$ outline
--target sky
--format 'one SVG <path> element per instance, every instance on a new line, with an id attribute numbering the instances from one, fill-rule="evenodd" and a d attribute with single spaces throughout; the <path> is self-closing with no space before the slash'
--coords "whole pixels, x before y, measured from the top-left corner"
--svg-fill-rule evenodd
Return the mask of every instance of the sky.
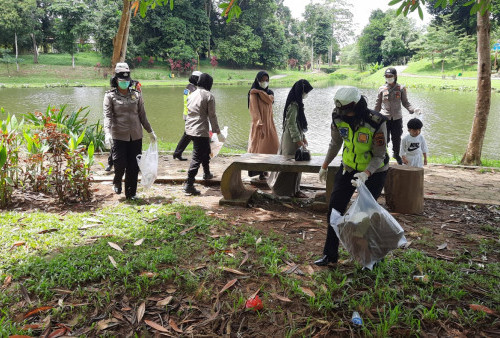
<path id="1" fill-rule="evenodd" d="M 359 35 L 368 22 L 370 14 L 372 11 L 378 8 L 384 11 L 390 8 L 397 10 L 398 6 L 388 6 L 389 0 L 348 0 L 345 2 L 352 3 L 351 11 L 353 14 L 354 28 L 356 35 Z M 303 19 L 302 15 L 306 5 L 310 3 L 313 0 L 284 0 L 284 5 L 290 8 L 292 16 L 299 19 Z M 414 18 L 418 26 L 424 25 L 430 22 L 431 17 L 424 8 L 424 21 L 420 20 L 417 11 L 407 16 Z"/>

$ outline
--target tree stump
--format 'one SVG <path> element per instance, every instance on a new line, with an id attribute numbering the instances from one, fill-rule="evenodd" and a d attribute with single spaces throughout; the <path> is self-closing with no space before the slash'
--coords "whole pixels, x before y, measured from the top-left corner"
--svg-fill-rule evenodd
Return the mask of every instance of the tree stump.
<path id="1" fill-rule="evenodd" d="M 424 168 L 413 167 L 404 165 L 396 165 L 390 167 L 386 179 L 384 188 L 386 203 L 390 210 L 394 212 L 409 214 L 420 214 L 423 212 L 424 192 Z"/>

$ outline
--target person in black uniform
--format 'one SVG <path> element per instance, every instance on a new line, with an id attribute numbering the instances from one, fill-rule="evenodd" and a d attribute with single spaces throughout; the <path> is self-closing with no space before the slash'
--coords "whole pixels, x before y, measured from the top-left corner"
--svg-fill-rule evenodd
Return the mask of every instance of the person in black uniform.
<path id="1" fill-rule="evenodd" d="M 389 159 L 386 148 L 386 118 L 372 110 L 368 109 L 366 100 L 355 87 L 340 87 L 334 95 L 335 108 L 332 115 L 331 134 L 331 140 L 328 151 L 319 173 L 320 182 L 326 181 L 328 166 L 337 154 L 343 145 L 342 164 L 335 177 L 334 186 L 329 205 L 327 217 L 328 229 L 322 257 L 314 262 L 317 266 L 325 266 L 331 263 L 336 263 L 338 259 L 339 240 L 334 230 L 330 224 L 330 218 L 333 208 L 343 215 L 354 192 L 359 182 L 364 182 L 374 198 L 378 198 L 383 188 L 388 168 Z"/>

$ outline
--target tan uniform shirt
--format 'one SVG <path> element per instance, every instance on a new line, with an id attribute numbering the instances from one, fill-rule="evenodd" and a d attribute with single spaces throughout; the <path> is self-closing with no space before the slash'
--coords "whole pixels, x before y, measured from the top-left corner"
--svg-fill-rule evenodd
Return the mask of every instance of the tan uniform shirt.
<path id="1" fill-rule="evenodd" d="M 209 129 L 210 131 L 209 121 L 212 128 L 212 132 L 219 135 L 220 131 L 215 110 L 215 99 L 212 93 L 203 88 L 200 87 L 188 96 L 187 101 L 188 114 L 186 118 L 185 129 L 186 134 L 190 136 L 201 137 L 209 137 Z"/>
<path id="2" fill-rule="evenodd" d="M 414 108 L 408 101 L 406 88 L 402 85 L 397 83 L 392 87 L 387 84 L 380 86 L 374 110 L 379 112 L 390 120 L 397 120 L 402 118 L 401 104 L 412 114 L 414 113 Z"/>
<path id="3" fill-rule="evenodd" d="M 137 140 L 143 138 L 143 126 L 148 133 L 152 133 L 152 129 L 147 119 L 143 101 L 142 94 L 136 90 L 130 89 L 126 95 L 122 95 L 117 89 L 106 91 L 103 102 L 104 124 L 104 131 L 111 134 L 112 138 L 124 141 Z"/>

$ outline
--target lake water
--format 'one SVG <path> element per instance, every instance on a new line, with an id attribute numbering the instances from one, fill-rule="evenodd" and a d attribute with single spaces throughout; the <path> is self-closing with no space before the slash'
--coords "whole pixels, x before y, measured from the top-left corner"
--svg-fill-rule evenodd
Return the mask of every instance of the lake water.
<path id="1" fill-rule="evenodd" d="M 430 155 L 440 156 L 453 155 L 462 156 L 467 145 L 474 115 L 476 94 L 467 92 L 427 91 L 411 89 L 407 92 L 412 106 L 421 108 L 423 113 L 420 117 L 424 124 L 422 132 L 427 141 Z M 0 88 L 0 107 L 4 107 L 5 111 L 18 114 L 35 111 L 45 111 L 48 105 L 56 105 L 67 104 L 69 111 L 85 105 L 90 108 L 90 118 L 92 122 L 102 119 L 102 101 L 106 88 L 79 87 L 81 88 Z M 184 125 L 182 117 L 183 101 L 183 87 L 142 87 L 148 119 L 159 138 L 167 142 L 177 142 L 182 134 Z M 249 134 L 250 118 L 247 107 L 247 93 L 250 87 L 232 86 L 221 86 L 212 88 L 216 101 L 216 108 L 220 126 L 229 126 L 228 146 L 240 149 L 246 149 Z M 326 153 L 330 139 L 331 114 L 334 106 L 332 99 L 337 86 L 330 84 L 315 87 L 305 101 L 305 111 L 309 126 L 307 137 L 311 151 L 315 153 Z M 483 156 L 492 159 L 500 159 L 500 94 L 493 94 L 487 130 L 483 148 Z M 281 130 L 283 110 L 289 88 L 271 88 L 275 91 L 274 118 L 279 134 Z M 378 89 L 361 88 L 362 94 L 366 96 L 370 109 L 374 106 Z M 403 108 L 404 127 L 409 119 L 413 117 Z M 405 126 L 403 136 L 407 133 Z"/>

